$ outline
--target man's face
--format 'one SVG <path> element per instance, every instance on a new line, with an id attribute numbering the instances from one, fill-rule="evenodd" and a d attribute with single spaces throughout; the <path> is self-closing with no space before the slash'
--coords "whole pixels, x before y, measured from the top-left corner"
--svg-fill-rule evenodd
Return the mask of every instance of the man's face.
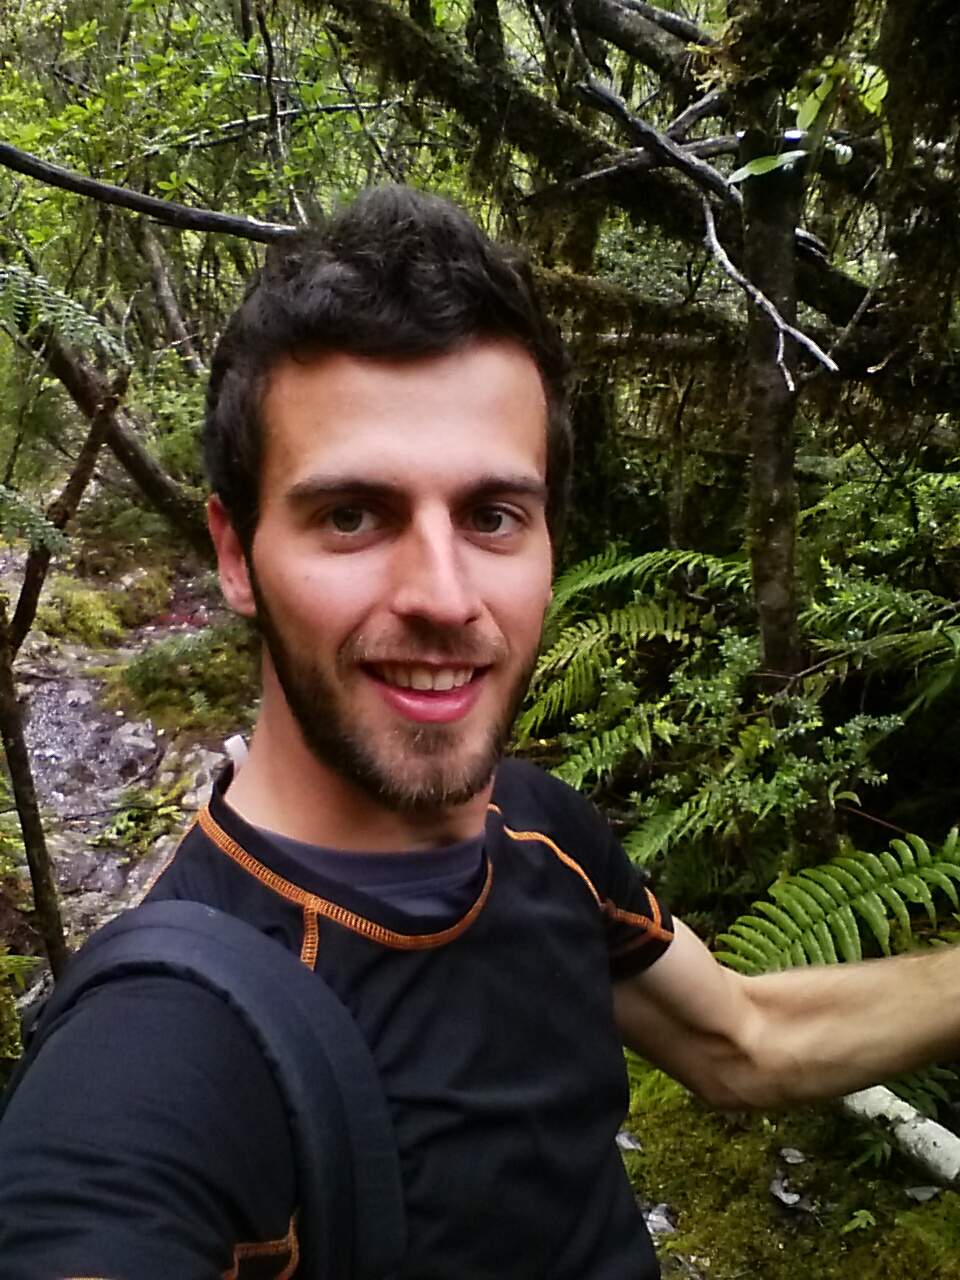
<path id="1" fill-rule="evenodd" d="M 263 404 L 265 443 L 260 516 L 249 561 L 250 586 L 267 649 L 265 712 L 273 677 L 316 759 L 392 810 L 424 813 L 462 804 L 488 784 L 530 676 L 550 589 L 551 553 L 545 518 L 546 406 L 538 369 L 519 345 L 485 341 L 437 357 L 389 361 L 336 354 L 280 365 L 269 381 Z"/>

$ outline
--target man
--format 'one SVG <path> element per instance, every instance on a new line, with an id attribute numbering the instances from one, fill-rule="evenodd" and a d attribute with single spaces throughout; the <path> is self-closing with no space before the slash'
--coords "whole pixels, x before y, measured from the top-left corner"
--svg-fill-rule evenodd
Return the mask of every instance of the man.
<path id="1" fill-rule="evenodd" d="M 564 354 L 521 265 L 448 204 L 398 188 L 370 192 L 311 241 L 275 254 L 230 323 L 213 362 L 204 444 L 211 481 L 210 525 L 226 597 L 264 636 L 263 701 L 247 759 L 226 777 L 151 894 L 212 903 L 274 935 L 328 982 L 353 1014 L 377 1061 L 399 1146 L 410 1243 L 396 1280 L 643 1280 L 659 1271 L 614 1144 L 627 1102 L 622 1041 L 718 1104 L 768 1106 L 835 1095 L 958 1049 L 957 954 L 746 979 L 718 967 L 695 937 L 658 907 L 595 812 L 566 787 L 502 753 L 530 672 L 550 591 L 551 533 L 562 519 L 570 457 Z M 0 1277 L 157 1278 L 295 1274 L 297 1205 L 287 1127 L 267 1066 L 226 1008 L 206 992 L 169 977 L 126 979 L 85 998 L 28 1072 L 0 1131 Z"/>

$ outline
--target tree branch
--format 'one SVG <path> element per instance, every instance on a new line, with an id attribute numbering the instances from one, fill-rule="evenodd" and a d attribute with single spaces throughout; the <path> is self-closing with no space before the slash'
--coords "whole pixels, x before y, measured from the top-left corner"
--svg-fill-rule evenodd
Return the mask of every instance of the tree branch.
<path id="1" fill-rule="evenodd" d="M 0 142 L 0 165 L 52 186 L 152 217 L 162 223 L 179 229 L 230 234 L 255 242 L 269 244 L 300 233 L 302 229 L 294 226 L 267 223 L 212 211 L 195 209 L 81 175 L 28 154 L 4 142 Z"/>
<path id="2" fill-rule="evenodd" d="M 147 263 L 156 297 L 174 347 L 189 370 L 196 377 L 206 376 L 206 369 L 197 352 L 190 334 L 185 324 L 176 298 L 174 294 L 160 248 L 147 222 L 140 222 L 134 232 L 134 238 Z"/>
<path id="3" fill-rule="evenodd" d="M 696 24 L 676 13 L 664 10 L 638 0 L 622 0 L 623 6 L 628 9 L 634 11 L 684 42 L 712 48 L 716 47 L 719 42 Z"/>
<path id="4" fill-rule="evenodd" d="M 702 119 L 712 115 L 719 114 L 726 104 L 726 94 L 721 90 L 713 90 L 692 104 L 683 111 L 670 123 L 665 131 L 666 136 L 677 142 L 682 142 L 691 128 Z"/>
<path id="5" fill-rule="evenodd" d="M 676 169 L 694 182 L 699 189 L 709 191 L 735 204 L 739 208 L 742 202 L 739 194 L 718 171 L 701 159 L 691 150 L 685 149 L 634 114 L 618 96 L 601 84 L 590 74 L 586 84 L 578 86 L 581 96 L 605 113 L 623 124 L 633 138 L 659 159 L 661 163 Z"/>
<path id="6" fill-rule="evenodd" d="M 722 268 L 744 291 L 751 300 L 770 318 L 778 332 L 777 364 L 791 393 L 795 390 L 793 380 L 784 361 L 784 339 L 787 335 L 802 346 L 832 373 L 840 373 L 836 362 L 819 345 L 798 329 L 786 322 L 771 301 L 741 272 L 736 268 L 719 242 L 712 210 L 706 196 L 701 196 L 706 227 L 706 241 L 714 257 Z"/>

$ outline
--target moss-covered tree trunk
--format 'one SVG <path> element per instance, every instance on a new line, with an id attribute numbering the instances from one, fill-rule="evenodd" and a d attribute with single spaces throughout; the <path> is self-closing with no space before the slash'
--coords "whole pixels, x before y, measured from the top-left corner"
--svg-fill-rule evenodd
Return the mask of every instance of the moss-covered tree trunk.
<path id="1" fill-rule="evenodd" d="M 782 337 L 772 319 L 751 301 L 749 308 L 747 343 L 747 414 L 751 456 L 749 503 L 749 547 L 764 671 L 778 682 L 795 674 L 800 668 L 794 553 L 797 504 L 794 468 L 795 457 L 794 422 L 796 395 L 788 380 L 795 381 L 797 360 L 795 343 Z M 795 231 L 800 216 L 803 188 L 800 173 L 783 168 L 744 182 L 744 263 L 747 274 L 788 323 L 795 323 L 797 309 Z M 760 131 L 753 131 L 744 138 L 744 159 L 772 153 L 777 143 Z"/>

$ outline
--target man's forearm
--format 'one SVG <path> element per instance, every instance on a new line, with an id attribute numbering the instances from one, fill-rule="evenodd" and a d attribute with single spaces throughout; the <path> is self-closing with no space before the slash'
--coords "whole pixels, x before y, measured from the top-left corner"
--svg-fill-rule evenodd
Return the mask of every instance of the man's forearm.
<path id="1" fill-rule="evenodd" d="M 960 1054 L 960 947 L 862 963 L 811 966 L 750 978 L 721 966 L 690 930 L 675 920 L 675 938 L 665 955 L 645 973 L 617 984 L 614 991 L 615 1010 L 623 1042 L 683 1082 L 715 1106 L 768 1108 L 823 1100 L 900 1076 L 921 1066 Z"/>
<path id="2" fill-rule="evenodd" d="M 892 1079 L 928 1064 L 960 1054 L 960 946 L 931 952 L 860 963 L 804 968 L 743 980 L 751 1004 L 758 1013 L 758 1034 L 767 1044 L 758 1046 L 760 1063 L 774 1093 L 783 1104 L 801 1103 L 839 1096 L 874 1083 Z"/>

